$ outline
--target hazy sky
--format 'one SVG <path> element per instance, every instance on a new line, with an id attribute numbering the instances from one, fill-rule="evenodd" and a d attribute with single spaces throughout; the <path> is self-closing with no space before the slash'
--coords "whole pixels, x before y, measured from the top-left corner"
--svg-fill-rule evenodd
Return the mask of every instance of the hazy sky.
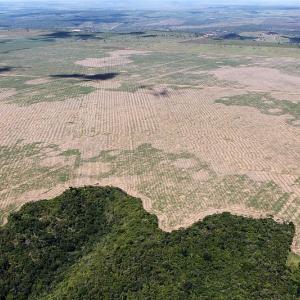
<path id="1" fill-rule="evenodd" d="M 59 6 L 62 5 L 74 6 L 89 7 L 93 5 L 97 7 L 108 8 L 128 8 L 132 9 L 137 8 L 148 8 L 153 9 L 168 8 L 172 9 L 181 8 L 187 8 L 187 9 L 200 7 L 203 5 L 224 5 L 228 4 L 243 5 L 284 5 L 282 6 L 295 5 L 300 6 L 300 0 L 210 0 L 212 1 L 206 0 L 82 0 L 15 0 L 0 0 L 1 3 L 11 3 L 12 5 L 16 3 L 23 4 L 27 6 L 31 3 L 35 5 L 55 4 Z"/>

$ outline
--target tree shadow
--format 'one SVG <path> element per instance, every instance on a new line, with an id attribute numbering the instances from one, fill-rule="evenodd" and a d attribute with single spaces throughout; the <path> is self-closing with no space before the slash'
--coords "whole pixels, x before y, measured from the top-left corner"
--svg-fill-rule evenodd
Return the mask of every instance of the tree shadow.
<path id="1" fill-rule="evenodd" d="M 159 35 L 153 34 L 149 34 L 147 35 L 142 35 L 143 38 L 147 38 L 156 37 Z"/>
<path id="2" fill-rule="evenodd" d="M 0 74 L 3 73 L 8 72 L 14 69 L 13 67 L 7 66 L 0 66 Z"/>
<path id="3" fill-rule="evenodd" d="M 47 34 L 41 35 L 41 37 L 48 38 L 68 38 L 73 37 L 72 33 L 67 31 L 57 31 L 59 32 L 55 32 Z"/>
<path id="4" fill-rule="evenodd" d="M 119 35 L 143 35 L 147 33 L 143 31 L 137 31 L 135 32 L 121 32 L 117 34 Z"/>
<path id="5" fill-rule="evenodd" d="M 94 33 L 82 33 L 78 32 L 60 31 L 59 31 L 51 33 L 38 36 L 40 37 L 34 38 L 33 37 L 34 40 L 38 39 L 44 41 L 50 42 L 54 42 L 57 39 L 67 39 L 74 38 L 78 40 L 103 40 L 103 38 L 101 37 L 96 36 Z"/>
<path id="6" fill-rule="evenodd" d="M 119 73 L 112 72 L 110 73 L 92 74 L 91 75 L 74 73 L 75 74 L 62 74 L 50 75 L 50 77 L 55 78 L 59 78 L 76 79 L 80 79 L 86 81 L 103 81 L 112 79 L 116 77 Z"/>
<path id="7" fill-rule="evenodd" d="M 75 34 L 77 35 L 72 36 L 80 40 L 103 40 L 104 38 L 96 36 L 93 34 Z"/>

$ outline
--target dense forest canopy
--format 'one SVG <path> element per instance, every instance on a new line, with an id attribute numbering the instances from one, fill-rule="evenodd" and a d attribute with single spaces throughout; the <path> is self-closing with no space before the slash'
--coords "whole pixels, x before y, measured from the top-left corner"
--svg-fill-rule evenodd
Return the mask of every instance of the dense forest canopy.
<path id="1" fill-rule="evenodd" d="M 7 224 L 0 229 L 0 299 L 297 299 L 300 295 L 300 273 L 298 267 L 289 267 L 286 263 L 294 233 L 294 224 L 279 224 L 271 219 L 258 220 L 235 216 L 228 213 L 210 216 L 188 228 L 168 233 L 161 231 L 158 227 L 157 218 L 144 210 L 141 201 L 128 195 L 119 189 L 111 187 L 85 187 L 83 188 L 71 188 L 59 196 L 51 200 L 44 200 L 24 205 L 20 211 L 10 215 Z"/>

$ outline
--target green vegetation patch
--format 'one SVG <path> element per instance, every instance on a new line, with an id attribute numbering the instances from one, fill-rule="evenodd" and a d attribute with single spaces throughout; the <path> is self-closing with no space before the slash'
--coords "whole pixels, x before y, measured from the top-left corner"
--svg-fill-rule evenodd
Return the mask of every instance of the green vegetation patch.
<path id="1" fill-rule="evenodd" d="M 232 105 L 241 106 L 245 106 L 257 108 L 259 111 L 265 114 L 281 116 L 279 115 L 288 115 L 292 118 L 288 119 L 288 123 L 292 125 L 299 126 L 298 121 L 299 123 L 300 117 L 300 102 L 294 102 L 286 100 L 280 100 L 276 99 L 265 93 L 249 93 L 247 94 L 222 98 L 215 101 L 215 103 L 220 103 L 224 104 L 228 106 Z"/>
<path id="2" fill-rule="evenodd" d="M 140 200 L 129 196 L 117 188 L 109 187 L 86 187 L 82 188 L 71 188 L 60 196 L 50 200 L 45 200 L 24 205 L 19 212 L 11 214 L 6 225 L 0 229 L 0 299 L 7 299 L 295 299 L 300 296 L 299 268 L 290 269 L 286 263 L 294 233 L 294 224 L 279 224 L 271 219 L 256 220 L 232 215 L 225 213 L 208 217 L 189 228 L 167 233 L 158 228 L 157 218 L 144 210 Z"/>
<path id="3" fill-rule="evenodd" d="M 23 90 L 17 94 L 10 98 L 14 102 L 20 105 L 30 105 L 35 103 L 44 102 L 62 101 L 70 99 L 75 98 L 81 97 L 92 92 L 96 90 L 95 88 L 88 86 L 83 86 L 79 83 L 74 83 L 74 81 L 56 80 L 57 81 L 52 81 L 48 83 L 37 86 L 39 87 L 29 88 Z"/>
<path id="4" fill-rule="evenodd" d="M 210 86 L 223 86 L 224 82 L 216 80 L 212 75 L 202 72 L 216 69 L 223 66 L 230 66 L 234 67 L 239 65 L 248 63 L 249 60 L 240 58 L 242 57 L 230 58 L 226 58 L 221 56 L 216 58 L 204 56 L 199 53 L 188 53 L 188 55 L 184 49 L 182 52 L 174 52 L 174 49 L 169 52 L 152 51 L 146 55 L 136 55 L 130 56 L 134 63 L 125 66 L 126 73 L 128 76 L 122 78 L 122 84 L 119 90 L 134 92 L 140 87 L 138 86 L 161 84 L 163 79 L 163 83 L 169 85 L 184 85 L 197 86 L 201 85 Z"/>
<path id="5" fill-rule="evenodd" d="M 13 88 L 17 90 L 17 91 L 21 90 L 28 89 L 28 85 L 24 82 L 31 80 L 32 78 L 33 77 L 23 76 L 5 76 L 1 77 L 0 78 L 0 84 L 1 88 Z"/>
<path id="6" fill-rule="evenodd" d="M 296 254 L 291 252 L 288 256 L 287 262 L 287 266 L 290 267 L 293 271 L 297 271 L 298 267 L 299 269 L 300 263 L 300 256 Z"/>
<path id="7" fill-rule="evenodd" d="M 262 182 L 257 182 L 244 175 L 236 175 L 218 176 L 207 163 L 193 154 L 187 152 L 173 153 L 154 148 L 151 144 L 143 144 L 132 150 L 101 151 L 98 156 L 82 162 L 101 162 L 109 164 L 109 170 L 98 174 L 95 178 L 99 180 L 111 177 L 125 177 L 138 176 L 138 183 L 136 187 L 139 193 L 151 199 L 153 212 L 158 214 L 168 215 L 167 219 L 162 221 L 162 226 L 175 227 L 183 223 L 190 215 L 190 211 L 197 212 L 211 208 L 222 208 L 237 205 L 276 215 L 280 212 L 291 197 L 290 193 L 283 192 L 279 186 L 272 181 Z M 295 198 L 285 215 L 293 218 L 300 203 L 300 198 Z"/>
<path id="8" fill-rule="evenodd" d="M 74 167 L 76 167 L 76 168 L 80 166 L 81 160 L 81 153 L 79 149 L 68 149 L 68 150 L 61 152 L 60 155 L 66 157 L 66 158 L 75 157 L 75 160 Z"/>
<path id="9" fill-rule="evenodd" d="M 8 192 L 10 197 L 16 197 L 27 191 L 45 188 L 49 189 L 57 184 L 66 182 L 71 179 L 72 171 L 78 167 L 80 163 L 80 152 L 76 149 L 72 149 L 61 153 L 61 151 L 57 145 L 46 145 L 39 143 L 23 144 L 22 141 L 18 141 L 15 145 L 9 146 L 0 146 L 0 189 L 3 199 Z M 61 155 L 65 161 L 56 161 L 56 157 Z M 12 209 L 8 208 L 1 213 L 7 215 L 5 214 Z"/>

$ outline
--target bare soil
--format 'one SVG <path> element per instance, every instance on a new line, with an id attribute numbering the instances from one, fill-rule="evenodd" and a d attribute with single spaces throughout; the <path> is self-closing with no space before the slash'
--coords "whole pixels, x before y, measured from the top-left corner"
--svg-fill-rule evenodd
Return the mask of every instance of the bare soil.
<path id="1" fill-rule="evenodd" d="M 34 163 L 38 167 L 60 167 L 69 166 L 69 179 L 64 182 L 48 184 L 42 188 L 29 187 L 26 192 L 17 192 L 23 184 L 29 184 L 33 179 L 37 182 L 43 179 L 43 173 L 35 178 L 29 176 L 17 186 L 12 186 L 0 192 L 1 201 L 0 208 L 4 209 L 13 203 L 17 207 L 28 201 L 52 197 L 57 195 L 70 186 L 79 186 L 93 184 L 119 186 L 132 195 L 141 197 L 146 209 L 157 214 L 163 229 L 171 230 L 183 226 L 188 226 L 198 219 L 210 214 L 228 211 L 237 214 L 255 217 L 265 216 L 269 211 L 262 209 L 255 209 L 245 206 L 241 193 L 239 205 L 231 205 L 225 189 L 219 202 L 211 202 L 218 198 L 217 191 L 210 192 L 210 180 L 214 175 L 222 184 L 222 178 L 232 175 L 244 175 L 256 182 L 275 182 L 283 192 L 294 194 L 275 217 L 295 222 L 297 230 L 294 246 L 295 251 L 300 251 L 300 239 L 299 224 L 300 208 L 295 203 L 295 199 L 300 196 L 300 189 L 294 182 L 300 175 L 300 128 L 286 124 L 284 117 L 262 114 L 254 108 L 222 105 L 213 101 L 222 97 L 229 97 L 243 92 L 230 88 L 213 87 L 200 90 L 193 89 L 169 90 L 168 97 L 158 97 L 150 92 L 142 90 L 132 93 L 100 89 L 79 99 L 71 99 L 59 102 L 46 102 L 25 106 L 0 102 L 0 135 L 1 147 L 6 146 L 13 150 L 19 140 L 24 145 L 37 142 L 43 145 L 54 145 L 58 146 L 57 155 L 43 159 L 25 158 L 31 153 L 24 153 L 24 157 L 19 156 L 12 165 L 6 166 L 15 177 Z M 115 159 L 111 160 L 104 152 L 109 151 L 118 158 L 117 173 L 111 173 Z M 158 158 L 156 150 L 167 153 L 154 170 L 151 166 Z M 204 195 L 199 188 L 196 195 L 188 194 L 196 187 L 204 183 L 208 192 Z M 189 156 L 176 159 L 173 164 L 166 163 L 172 156 L 187 152 Z M 149 144 L 153 147 L 145 152 L 133 152 L 142 144 Z M 74 149 L 69 158 L 58 153 Z M 0 152 L 2 164 L 6 161 L 5 152 Z M 197 159 L 206 165 L 200 168 Z M 97 159 L 101 153 L 103 161 Z M 151 193 L 147 193 L 147 188 L 151 189 Z"/>
<path id="2" fill-rule="evenodd" d="M 36 78 L 38 79 L 33 79 L 25 82 L 26 84 L 31 85 L 38 85 L 48 83 L 52 80 L 49 78 Z"/>
<path id="3" fill-rule="evenodd" d="M 211 72 L 214 75 L 220 80 L 235 81 L 241 84 L 250 89 L 259 90 L 267 92 L 278 92 L 299 93 L 300 77 L 287 74 L 280 71 L 274 68 L 258 67 L 224 67 Z"/>
<path id="4" fill-rule="evenodd" d="M 150 52 L 146 51 L 136 50 L 131 50 L 129 49 L 127 50 L 118 50 L 111 52 L 110 52 L 108 57 L 100 58 L 89 58 L 79 61 L 76 62 L 76 64 L 87 67 L 98 68 L 103 67 L 122 66 L 133 62 L 130 58 L 130 56 L 135 55 L 144 55 Z"/>

